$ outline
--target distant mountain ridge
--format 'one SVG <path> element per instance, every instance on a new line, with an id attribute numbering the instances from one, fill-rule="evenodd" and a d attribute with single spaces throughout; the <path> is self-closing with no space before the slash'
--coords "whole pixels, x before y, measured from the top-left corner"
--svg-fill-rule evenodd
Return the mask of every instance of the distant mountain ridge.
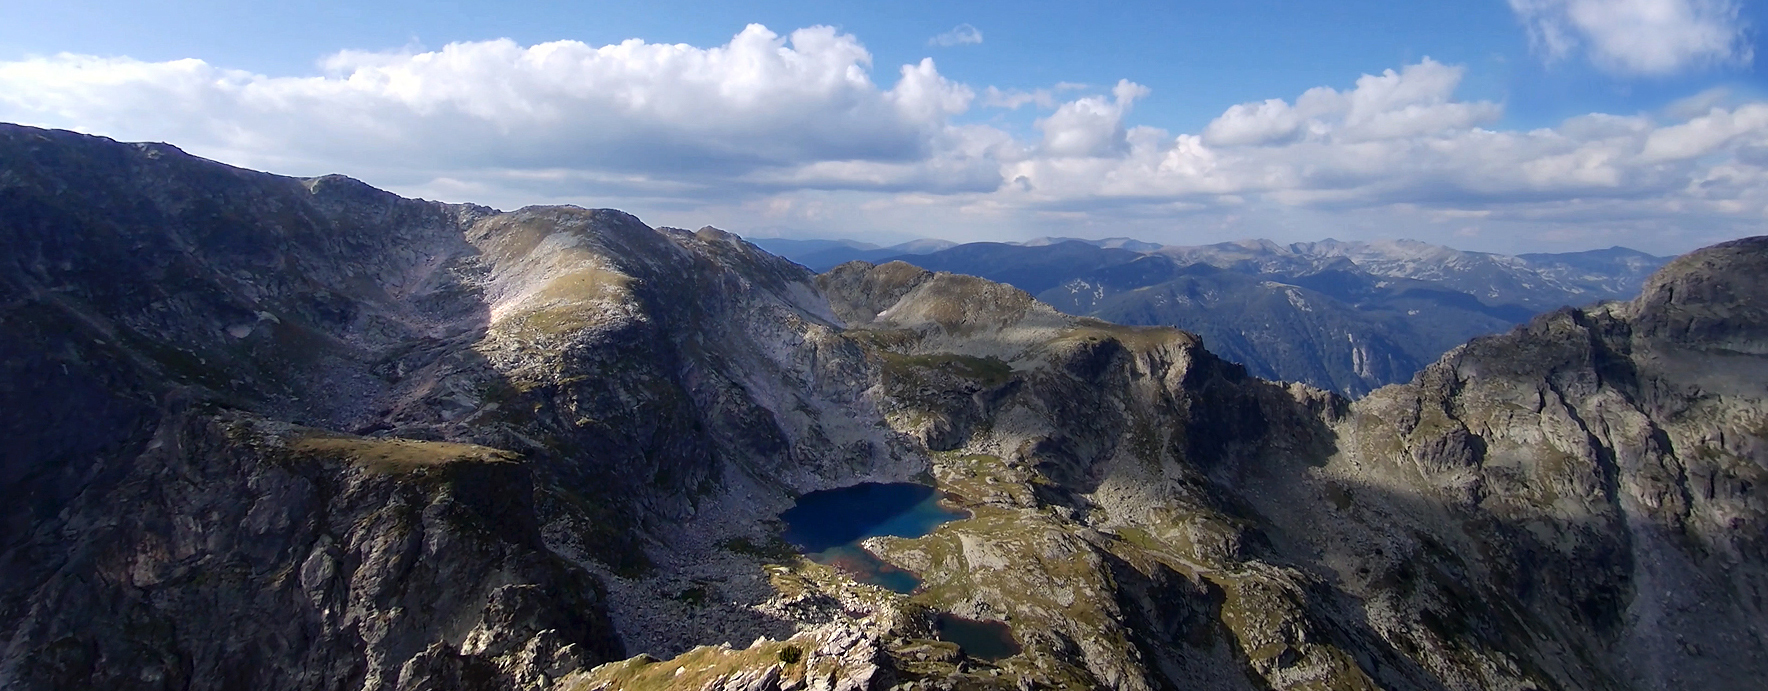
<path id="1" fill-rule="evenodd" d="M 1149 252 L 1161 249 L 1163 245 L 1126 237 L 1115 237 L 1099 239 L 1088 239 L 1064 237 L 1041 237 L 1019 243 L 1013 243 L 1023 246 L 1042 246 L 1058 244 L 1065 242 L 1078 242 L 1108 249 L 1123 249 L 1139 252 Z"/>
<path id="2" fill-rule="evenodd" d="M 800 239 L 775 238 L 756 238 L 749 241 L 767 251 L 819 271 L 850 261 L 885 261 L 898 256 L 924 254 L 946 249 L 959 244 L 951 241 L 923 238 L 885 247 L 874 244 L 851 240 Z"/>
<path id="3" fill-rule="evenodd" d="M 901 252 L 852 244 L 817 247 L 760 241 L 759 245 L 820 272 L 846 261 L 902 261 L 929 270 L 971 275 L 1013 285 L 1068 313 L 1128 324 L 1177 326 L 1203 336 L 1215 352 L 1246 365 L 1256 376 L 1302 382 L 1353 396 L 1408 379 L 1423 366 L 1469 338 L 1503 331 L 1547 310 L 1630 297 L 1666 259 L 1623 247 L 1580 252 L 1513 255 L 1466 251 L 1414 240 L 1343 241 L 1334 239 L 1284 244 L 1257 239 L 1192 246 L 1167 246 L 1122 237 L 1093 240 L 1047 237 L 1021 242 L 983 242 Z"/>
<path id="4" fill-rule="evenodd" d="M 1250 262 L 1259 272 L 1298 275 L 1324 270 L 1347 260 L 1370 275 L 1431 281 L 1474 295 L 1490 305 L 1510 303 L 1548 308 L 1578 304 L 1595 299 L 1620 299 L 1637 291 L 1646 276 L 1669 260 L 1622 247 L 1588 252 L 1511 255 L 1465 251 L 1415 240 L 1343 241 L 1328 239 L 1316 242 L 1281 245 L 1263 240 L 1190 247 L 1166 247 L 1159 252 L 1176 258 L 1231 268 Z"/>

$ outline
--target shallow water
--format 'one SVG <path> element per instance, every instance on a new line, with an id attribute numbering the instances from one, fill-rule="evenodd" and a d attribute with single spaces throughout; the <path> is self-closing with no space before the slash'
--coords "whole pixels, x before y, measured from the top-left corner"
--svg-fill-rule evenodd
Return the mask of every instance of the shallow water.
<path id="1" fill-rule="evenodd" d="M 999 660 L 1018 654 L 1022 650 L 1014 638 L 1008 625 L 1002 622 L 973 620 L 942 612 L 936 620 L 937 637 L 941 640 L 957 644 L 970 657 L 991 661 Z"/>
<path id="2" fill-rule="evenodd" d="M 889 564 L 857 545 L 864 539 L 877 536 L 922 537 L 943 523 L 968 517 L 969 513 L 940 505 L 941 493 L 933 488 L 913 483 L 865 483 L 848 487 L 809 493 L 800 497 L 795 506 L 780 515 L 786 526 L 783 537 L 816 562 L 836 567 L 860 582 L 879 586 L 900 593 L 909 593 L 919 586 L 921 580 L 912 573 Z"/>
<path id="3" fill-rule="evenodd" d="M 831 566 L 848 575 L 856 581 L 878 586 L 902 594 L 912 593 L 921 584 L 921 579 L 912 572 L 889 564 L 867 550 L 856 545 L 839 545 L 822 551 L 806 554 L 812 561 Z"/>

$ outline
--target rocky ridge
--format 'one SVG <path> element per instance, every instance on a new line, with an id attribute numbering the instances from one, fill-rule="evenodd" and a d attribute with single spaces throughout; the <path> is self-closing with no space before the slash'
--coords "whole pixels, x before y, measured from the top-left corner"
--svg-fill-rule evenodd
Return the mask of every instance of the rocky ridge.
<path id="1" fill-rule="evenodd" d="M 848 264 L 818 276 L 718 230 L 653 229 L 620 212 L 543 206 L 510 213 L 402 199 L 341 177 L 297 180 L 228 168 L 166 148 L 7 126 L 0 137 L 0 397 L 12 449 L 4 459 L 5 541 L 0 547 L 0 687 L 11 688 L 1043 688 L 1748 688 L 1761 674 L 1765 451 L 1764 238 L 1724 244 L 1672 262 L 1632 302 L 1555 312 L 1453 351 L 1410 382 L 1354 402 L 1306 386 L 1259 381 L 1178 329 L 1126 327 L 1061 313 L 1010 286 L 898 264 Z M 904 597 L 792 555 L 771 519 L 800 493 L 863 481 L 915 479 L 939 485 L 974 515 L 915 539 L 873 538 L 870 550 L 921 575 L 925 587 Z M 988 662 L 934 636 L 939 612 L 1009 624 L 1023 652 Z"/>
<path id="2" fill-rule="evenodd" d="M 807 272 L 718 231 L 656 231 L 619 212 L 545 207 L 512 213 L 402 199 L 339 176 L 301 180 L 227 168 L 160 145 L 127 145 L 79 135 L 8 126 L 0 134 L 0 243 L 8 248 L 0 282 L 5 426 L 15 442 L 5 461 L 6 526 L 0 616 L 7 624 L 0 685 L 42 689 L 94 684 L 131 687 L 396 688 L 541 684 L 640 643 L 675 640 L 648 627 L 641 603 L 667 599 L 646 589 L 679 576 L 669 567 L 702 536 L 694 517 L 722 504 L 728 519 L 772 516 L 797 491 L 868 478 L 908 478 L 926 461 L 864 409 L 859 350 L 838 340 Z"/>
<path id="3" fill-rule="evenodd" d="M 1622 248 L 1576 253 L 1512 256 L 1462 251 L 1415 241 L 1277 243 L 1258 239 L 1198 246 L 1162 246 L 1125 239 L 1087 240 L 1045 238 L 1024 243 L 972 243 L 915 255 L 903 254 L 893 257 L 924 268 L 979 276 L 1018 287 L 1064 312 L 1125 324 L 1176 326 L 1204 336 L 1216 354 L 1247 366 L 1255 376 L 1303 382 L 1355 398 L 1390 383 L 1401 383 L 1448 350 L 1477 336 L 1503 332 L 1539 313 L 1564 306 L 1632 297 L 1646 276 L 1666 259 Z"/>

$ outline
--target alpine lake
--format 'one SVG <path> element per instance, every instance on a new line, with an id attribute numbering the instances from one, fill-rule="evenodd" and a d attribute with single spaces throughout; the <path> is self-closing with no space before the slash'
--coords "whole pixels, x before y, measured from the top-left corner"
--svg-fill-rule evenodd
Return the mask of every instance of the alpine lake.
<path id="1" fill-rule="evenodd" d="M 943 523 L 969 518 L 969 512 L 944 505 L 944 494 L 932 487 L 913 483 L 864 483 L 856 485 L 808 493 L 800 497 L 792 508 L 779 515 L 785 526 L 782 537 L 813 561 L 836 568 L 858 582 L 874 585 L 900 594 L 911 594 L 921 585 L 921 579 L 915 574 L 885 562 L 859 544 L 870 537 L 892 536 L 912 539 L 925 536 Z M 1006 623 L 977 621 L 942 612 L 935 623 L 939 638 L 959 645 L 968 654 L 979 659 L 998 660 L 1019 653 L 1019 647 Z"/>

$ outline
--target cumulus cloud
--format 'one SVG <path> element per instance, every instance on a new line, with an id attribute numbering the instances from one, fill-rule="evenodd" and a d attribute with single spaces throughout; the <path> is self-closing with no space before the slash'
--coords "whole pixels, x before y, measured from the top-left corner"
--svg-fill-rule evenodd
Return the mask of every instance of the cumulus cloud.
<path id="1" fill-rule="evenodd" d="M 1124 120 L 1135 100 L 1150 93 L 1146 87 L 1122 79 L 1114 88 L 1110 99 L 1100 96 L 1088 96 L 1062 105 L 1051 115 L 1038 121 L 1036 125 L 1043 133 L 1042 151 L 1048 155 L 1057 157 L 1098 156 L 1121 150 L 1126 143 Z"/>
<path id="2" fill-rule="evenodd" d="M 1509 0 L 1510 7 L 1524 24 L 1535 46 L 1551 59 L 1561 59 L 1582 50 L 1597 67 L 1616 74 L 1661 76 L 1716 64 L 1748 64 L 1754 53 L 1746 35 L 1746 27 L 1739 16 L 1740 0 Z"/>
<path id="3" fill-rule="evenodd" d="M 1651 238 L 1757 232 L 1768 218 L 1768 104 L 1722 93 L 1698 95 L 1656 114 L 1589 114 L 1533 131 L 1496 130 L 1501 104 L 1455 97 L 1466 70 L 1427 59 L 1332 86 L 1230 106 L 1197 133 L 1176 133 L 1134 121 L 1149 89 L 1126 79 L 1102 90 L 1066 83 L 1030 91 L 974 87 L 948 79 L 929 59 L 873 73 L 872 57 L 857 38 L 823 26 L 783 35 L 752 25 L 723 45 L 708 48 L 630 41 L 601 47 L 568 41 L 525 46 L 509 41 L 459 43 L 432 52 L 340 53 L 326 59 L 316 77 L 278 77 L 233 70 L 194 59 L 163 62 L 67 55 L 0 63 L 0 120 L 74 129 L 126 139 L 167 141 L 231 163 L 298 175 L 345 172 L 403 193 L 506 206 L 561 202 L 622 207 L 658 223 L 813 228 L 824 234 L 875 231 L 978 239 L 1018 234 L 1134 233 L 1177 242 L 1173 227 L 1228 237 L 1463 233 L 1482 242 L 1559 237 L 1664 248 Z M 1027 137 L 972 117 L 976 106 L 1043 110 Z"/>
<path id="4" fill-rule="evenodd" d="M 1197 135 L 1121 125 L 1122 109 L 1097 96 L 1064 104 L 1058 112 L 1087 113 L 1062 132 L 1079 131 L 1072 145 L 1057 145 L 1048 125 L 1041 154 L 1007 164 L 1002 178 L 1013 181 L 996 194 L 1025 208 L 1099 212 L 1114 204 L 1120 218 L 1140 213 L 1243 219 L 1260 212 L 1274 226 L 1290 225 L 1300 209 L 1328 226 L 1378 211 L 1429 230 L 1432 218 L 1522 224 L 1536 243 L 1549 231 L 1563 238 L 1583 237 L 1569 229 L 1606 232 L 1656 219 L 1656 233 L 1746 232 L 1768 219 L 1768 189 L 1754 184 L 1768 177 L 1760 154 L 1768 152 L 1768 104 L 1754 103 L 1727 109 L 1708 99 L 1706 113 L 1682 121 L 1658 122 L 1644 116 L 1585 115 L 1536 131 L 1488 130 L 1503 114 L 1499 104 L 1454 99 L 1463 70 L 1426 59 L 1417 64 L 1360 78 L 1353 89 L 1314 88 L 1291 101 L 1274 99 L 1231 106 Z M 1654 238 L 1610 239 L 1651 246 Z"/>
<path id="5" fill-rule="evenodd" d="M 940 34 L 929 40 L 929 44 L 946 47 L 975 44 L 981 44 L 983 40 L 982 32 L 975 27 L 967 23 L 963 23 L 946 32 Z"/>
<path id="6" fill-rule="evenodd" d="M 1405 67 L 1400 73 L 1389 69 L 1381 75 L 1363 75 L 1353 90 L 1342 93 L 1328 87 L 1317 87 L 1302 94 L 1293 106 L 1279 99 L 1233 106 L 1204 129 L 1204 141 L 1210 145 L 1227 146 L 1283 143 L 1298 138 L 1320 139 L 1330 135 L 1339 140 L 1370 140 L 1398 138 L 1466 128 L 1495 121 L 1502 115 L 1500 106 L 1489 102 L 1455 102 L 1450 99 L 1463 74 L 1463 68 L 1447 66 L 1425 58 L 1421 63 Z"/>
<path id="7" fill-rule="evenodd" d="M 1654 131 L 1646 138 L 1642 154 L 1645 160 L 1654 162 L 1692 159 L 1712 154 L 1741 138 L 1749 138 L 1751 144 L 1768 144 L 1768 104 L 1747 104 L 1735 110 L 1727 110 L 1715 107 L 1706 114 L 1677 125 L 1662 128 Z"/>
<path id="8" fill-rule="evenodd" d="M 625 171 L 740 170 L 831 159 L 910 160 L 921 157 L 930 134 L 943 127 L 946 115 L 968 108 L 970 89 L 940 77 L 931 60 L 903 67 L 895 87 L 885 90 L 870 80 L 871 56 L 855 38 L 826 27 L 804 28 L 784 37 L 753 24 L 722 46 L 708 48 L 629 41 L 597 48 L 570 40 L 524 47 L 507 40 L 452 44 L 438 51 L 412 54 L 340 53 L 325 60 L 323 77 L 270 77 L 221 68 L 198 60 L 151 63 L 129 59 L 66 55 L 0 64 L 0 116 L 15 121 L 51 123 L 130 139 L 167 139 L 250 163 L 361 165 L 396 158 L 412 165 L 529 168 L 582 165 Z"/>

